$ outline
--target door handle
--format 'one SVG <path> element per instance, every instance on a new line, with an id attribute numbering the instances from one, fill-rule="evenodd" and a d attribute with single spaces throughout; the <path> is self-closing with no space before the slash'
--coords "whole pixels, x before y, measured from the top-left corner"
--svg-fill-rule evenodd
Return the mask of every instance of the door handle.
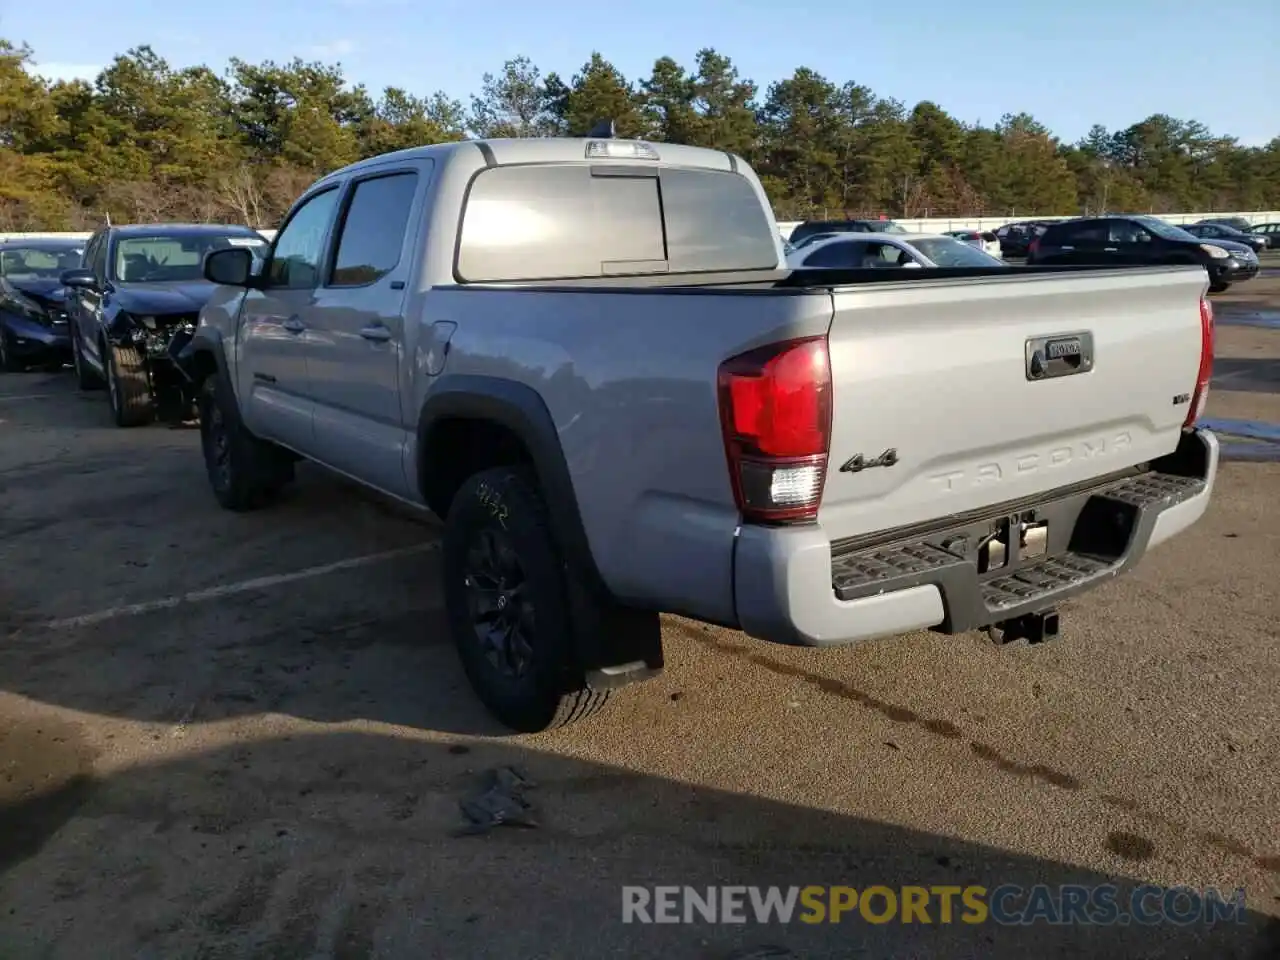
<path id="1" fill-rule="evenodd" d="M 283 329 L 291 333 L 301 333 L 306 329 L 305 325 L 297 314 L 284 321 L 282 325 Z"/>
<path id="2" fill-rule="evenodd" d="M 391 339 L 392 335 L 391 331 L 384 326 L 378 325 L 372 325 L 360 329 L 360 335 L 367 340 L 378 342 L 385 342 Z"/>
<path id="3" fill-rule="evenodd" d="M 1105 252 L 1117 252 L 1118 248 L 1114 247 L 1104 247 L 1103 250 Z"/>

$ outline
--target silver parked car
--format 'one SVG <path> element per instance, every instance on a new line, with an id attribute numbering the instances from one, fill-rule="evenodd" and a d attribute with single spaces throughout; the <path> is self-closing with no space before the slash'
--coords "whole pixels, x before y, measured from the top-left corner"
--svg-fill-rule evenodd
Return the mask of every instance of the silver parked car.
<path id="1" fill-rule="evenodd" d="M 946 235 L 869 233 L 865 234 L 844 234 L 818 241 L 788 255 L 788 267 L 864 268 L 871 269 L 897 266 L 913 268 L 1008 266 L 1003 261 L 961 240 Z"/>

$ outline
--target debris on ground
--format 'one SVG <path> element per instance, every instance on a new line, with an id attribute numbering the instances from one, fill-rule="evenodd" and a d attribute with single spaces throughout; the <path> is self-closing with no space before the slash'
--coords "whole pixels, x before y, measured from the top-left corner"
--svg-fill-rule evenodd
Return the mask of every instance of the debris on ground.
<path id="1" fill-rule="evenodd" d="M 460 802 L 461 811 L 470 823 L 460 831 L 461 835 L 482 834 L 497 826 L 516 826 L 532 828 L 539 826 L 532 804 L 524 796 L 525 791 L 537 787 L 535 783 L 515 767 L 505 766 L 490 771 L 486 774 L 484 787 L 479 793 Z"/>

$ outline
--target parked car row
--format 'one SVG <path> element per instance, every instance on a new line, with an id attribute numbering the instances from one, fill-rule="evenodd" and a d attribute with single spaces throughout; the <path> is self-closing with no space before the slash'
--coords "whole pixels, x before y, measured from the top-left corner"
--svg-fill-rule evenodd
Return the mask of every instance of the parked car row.
<path id="1" fill-rule="evenodd" d="M 1028 265 L 1152 266 L 1157 265 L 1200 264 L 1208 273 L 1211 292 L 1222 292 L 1234 284 L 1254 278 L 1260 269 L 1257 253 L 1250 245 L 1226 239 L 1207 240 L 1157 217 L 1116 215 L 1054 222 L 1031 243 L 1027 259 Z"/>
<path id="2" fill-rule="evenodd" d="M 589 137 L 451 142 L 366 159 L 321 178 L 296 199 L 269 246 L 244 227 L 128 227 L 99 230 L 61 281 L 70 291 L 70 348 L 81 387 L 107 381 L 117 425 L 138 425 L 158 383 L 181 383 L 169 405 L 197 397 L 201 453 L 213 498 L 226 510 L 245 512 L 274 503 L 304 458 L 443 520 L 440 571 L 448 626 L 469 682 L 494 715 L 516 730 L 538 731 L 594 714 L 614 689 L 664 670 L 660 612 L 672 612 L 780 644 L 831 647 L 928 628 L 948 635 L 986 629 L 997 642 L 1049 640 L 1059 632 L 1058 606 L 1128 571 L 1150 548 L 1193 525 L 1206 511 L 1219 458 L 1214 434 L 1198 427 L 1211 374 L 1213 317 L 1200 270 L 1134 271 L 1009 266 L 963 240 L 890 229 L 844 230 L 785 256 L 763 186 L 746 161 L 722 151 L 593 135 Z"/>
<path id="3" fill-rule="evenodd" d="M 1027 257 L 1031 244 L 1053 224 L 1067 222 L 1060 220 L 1030 220 L 1004 224 L 990 231 L 969 228 L 945 231 L 945 235 L 958 238 L 986 252 L 1006 259 L 1019 260 Z M 1202 239 L 1223 240 L 1245 244 L 1257 252 L 1269 249 L 1280 249 L 1280 223 L 1252 224 L 1240 217 L 1206 218 L 1198 223 L 1178 225 L 1183 230 Z M 908 233 L 901 225 L 891 220 L 807 221 L 797 226 L 786 239 L 788 254 L 819 240 L 847 232 Z M 1100 217 L 1129 216 L 1121 213 L 1105 213 Z"/>
<path id="4" fill-rule="evenodd" d="M 135 426 L 159 418 L 179 422 L 194 418 L 194 396 L 173 360 L 195 330 L 199 311 L 216 289 L 202 274 L 206 255 L 215 250 L 241 247 L 262 256 L 268 241 L 249 227 L 217 224 L 153 224 L 103 227 L 86 240 L 12 240 L 0 245 L 0 273 L 4 299 L 0 304 L 0 366 L 9 371 L 32 365 L 59 366 L 72 362 L 79 387 L 86 390 L 106 388 L 112 414 L 118 426 Z"/>

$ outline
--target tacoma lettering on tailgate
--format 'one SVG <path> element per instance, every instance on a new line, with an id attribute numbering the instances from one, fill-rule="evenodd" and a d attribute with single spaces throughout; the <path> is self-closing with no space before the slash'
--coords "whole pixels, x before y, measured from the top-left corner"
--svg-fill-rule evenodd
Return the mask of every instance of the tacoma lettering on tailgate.
<path id="1" fill-rule="evenodd" d="M 947 492 L 984 485 L 999 483 L 1012 478 L 1025 476 L 1038 471 L 1057 468 L 1082 460 L 1091 460 L 1113 456 L 1132 445 L 1131 435 L 1126 431 L 1110 437 L 1101 437 L 1072 444 L 1063 444 L 1040 451 L 1029 451 L 993 461 L 979 463 L 967 470 L 954 470 L 930 476 L 927 479 Z"/>

